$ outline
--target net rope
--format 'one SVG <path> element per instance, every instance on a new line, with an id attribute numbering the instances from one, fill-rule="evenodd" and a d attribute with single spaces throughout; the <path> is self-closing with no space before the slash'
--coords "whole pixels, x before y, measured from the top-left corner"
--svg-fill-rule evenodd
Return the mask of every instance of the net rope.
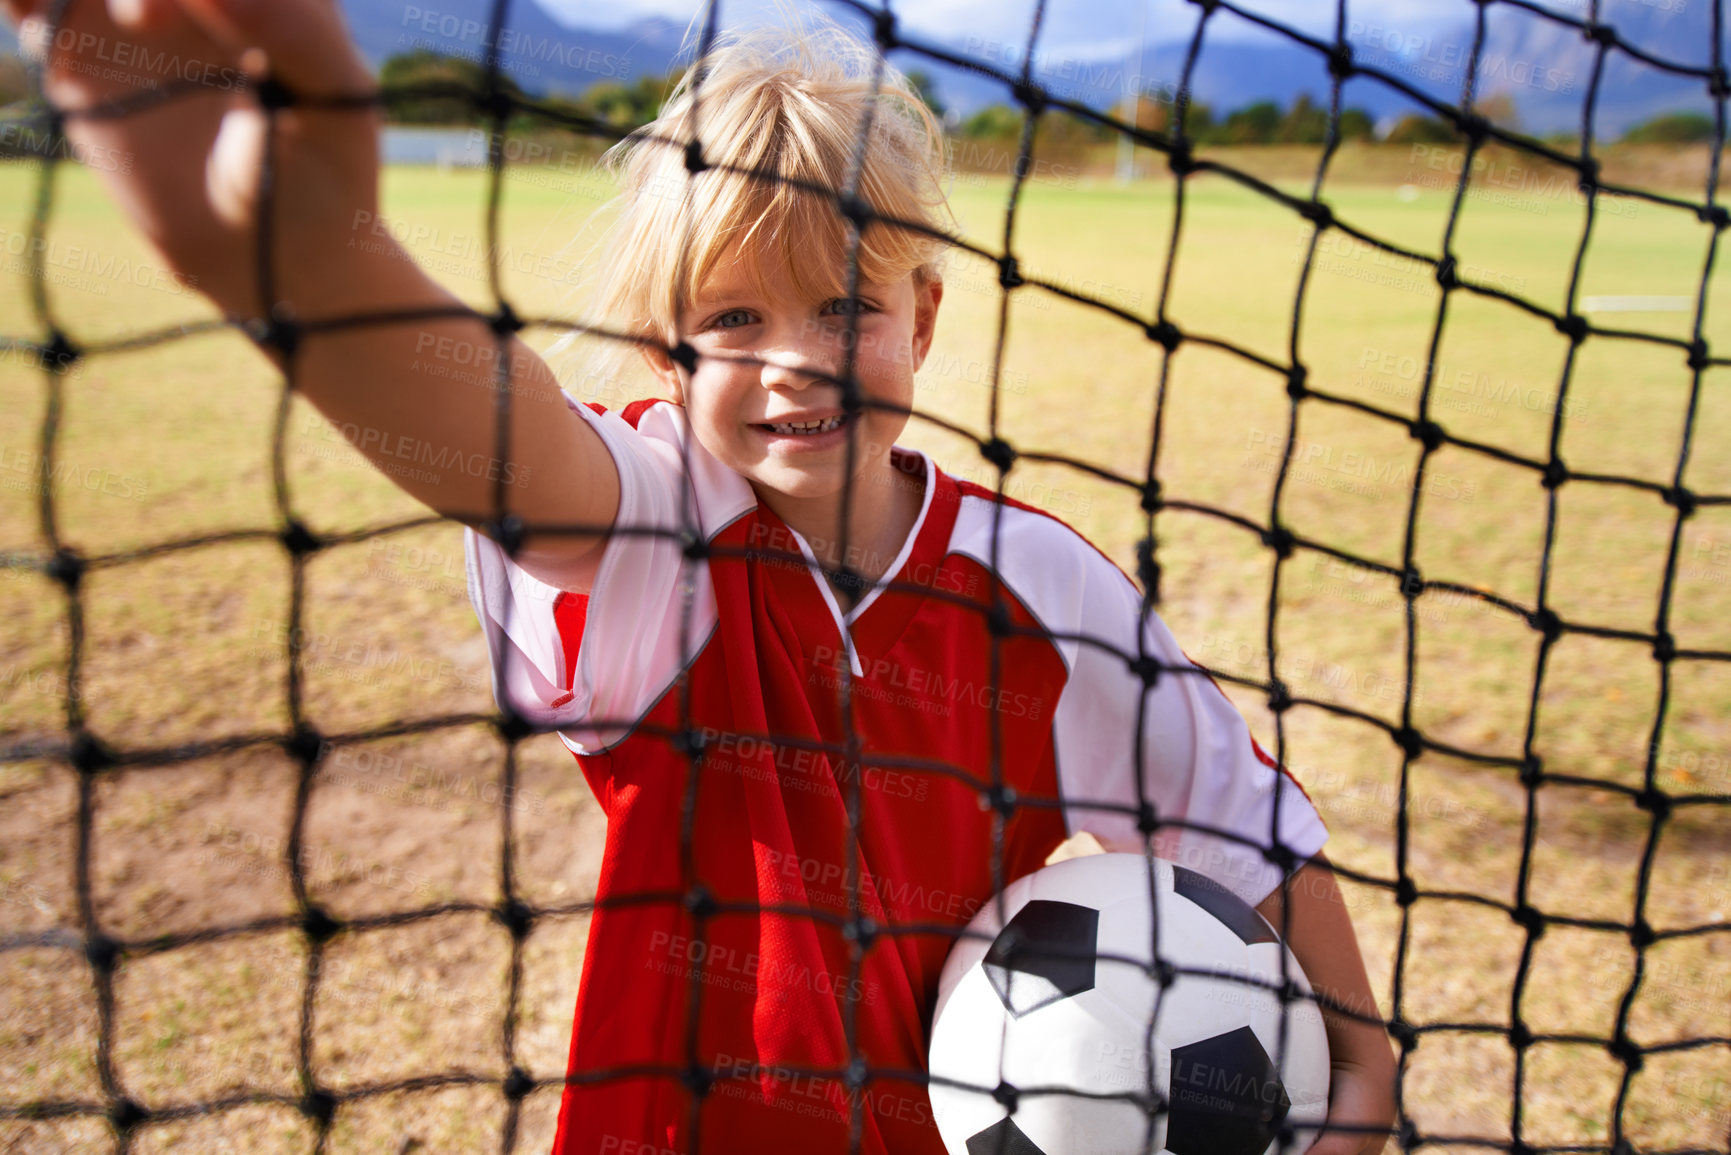
<path id="1" fill-rule="evenodd" d="M 1191 0 L 1196 14 L 1169 133 L 1145 129 L 1044 89 L 1033 74 L 1045 3 L 1037 3 L 1019 69 L 1009 70 L 904 32 L 892 11 L 853 0 L 828 1 L 867 20 L 880 53 L 907 52 L 1000 81 L 1024 113 L 1000 252 L 945 235 L 945 243 L 995 264 L 1001 288 L 986 437 L 915 409 L 912 417 L 971 440 L 997 473 L 1000 496 L 1017 460 L 1065 465 L 1123 489 L 1146 515 L 1137 562 L 1148 615 L 1161 599 L 1155 518 L 1164 513 L 1198 514 L 1252 534 L 1274 557 L 1267 602 L 1265 679 L 1203 667 L 1213 677 L 1264 692 L 1274 719 L 1276 759 L 1286 762 L 1286 713 L 1302 706 L 1383 730 L 1401 753 L 1393 877 L 1332 867 L 1342 878 L 1387 892 L 1401 912 L 1387 1031 L 1399 1048 L 1396 1139 L 1403 1149 L 1466 1144 L 1524 1154 L 1559 1150 L 1634 1153 L 1623 1118 L 1634 1076 L 1653 1054 L 1726 1046 L 1729 1037 L 1689 1037 L 1643 1047 L 1628 1032 L 1650 949 L 1664 940 L 1731 931 L 1727 922 L 1655 930 L 1646 914 L 1661 830 L 1680 808 L 1731 808 L 1731 794 L 1666 792 L 1656 774 L 1676 663 L 1729 661 L 1731 651 L 1680 649 L 1669 628 L 1684 523 L 1699 507 L 1731 504 L 1731 494 L 1695 493 L 1684 486 L 1706 371 L 1730 365 L 1702 337 L 1709 278 L 1729 215 L 1718 201 L 1718 163 L 1709 163 L 1700 202 L 1605 181 L 1594 153 L 1594 118 L 1608 59 L 1617 53 L 1700 84 L 1713 103 L 1712 157 L 1724 148 L 1730 83 L 1723 58 L 1723 0 L 1713 2 L 1710 67 L 1657 59 L 1601 21 L 1599 0 L 1577 18 L 1525 0 L 1477 0 L 1474 40 L 1458 105 L 1437 101 L 1391 71 L 1354 59 L 1345 0 L 1336 0 L 1333 39 L 1320 39 L 1226 0 Z M 53 948 L 87 960 L 96 1007 L 98 1099 L 0 1099 L 0 1119 L 106 1118 L 121 1153 L 151 1126 L 260 1103 L 297 1109 L 313 1122 L 321 1152 L 344 1105 L 375 1096 L 461 1086 L 495 1086 L 506 1100 L 499 1147 L 516 1150 L 523 1099 L 565 1085 L 649 1074 L 679 1080 L 692 1090 L 692 1129 L 718 1078 L 696 1049 L 705 962 L 693 960 L 685 1066 L 612 1068 L 559 1076 L 525 1070 L 517 1049 L 525 945 L 537 924 L 589 915 L 599 903 L 534 904 L 519 888 L 512 806 L 500 806 L 497 902 L 454 902 L 341 919 L 313 901 L 304 872 L 305 818 L 321 758 L 334 748 L 485 723 L 505 741 L 500 783 L 506 797 L 517 787 L 517 745 L 538 731 L 521 717 L 495 713 L 399 718 L 371 729 L 319 732 L 302 711 L 305 565 L 318 551 L 441 522 L 437 516 L 405 519 L 347 534 L 314 534 L 296 514 L 284 452 L 299 342 L 322 331 L 467 316 L 489 325 L 495 338 L 496 460 L 510 461 L 511 335 L 530 327 L 638 341 L 602 327 L 520 314 L 503 293 L 498 236 L 508 123 L 515 117 L 612 142 L 622 130 L 507 89 L 498 47 L 510 0 L 492 0 L 481 86 L 441 83 L 388 87 L 361 99 L 300 95 L 271 78 L 253 87 L 272 132 L 289 107 L 361 108 L 432 96 L 466 100 L 490 121 L 486 228 L 492 312 L 424 309 L 301 323 L 285 315 L 183 324 L 100 342 L 80 343 L 59 324 L 42 262 L 64 148 L 45 148 L 30 228 L 33 319 L 47 338 L 0 337 L 0 349 L 41 363 L 45 405 L 38 450 L 39 535 L 47 548 L 0 552 L 0 565 L 42 573 L 65 590 L 65 736 L 16 740 L 0 748 L 0 763 L 61 762 L 76 772 L 76 928 L 0 929 L 0 951 Z M 88 557 L 64 543 L 53 482 L 66 376 L 79 361 L 149 348 L 235 325 L 284 362 L 271 459 L 277 524 L 190 536 Z M 82 578 L 169 554 L 260 540 L 279 543 L 291 574 L 284 688 L 289 729 L 142 749 L 117 746 L 87 727 L 80 690 L 86 641 Z M 256 748 L 281 748 L 300 768 L 284 862 L 295 913 L 142 938 L 120 938 L 101 925 L 92 893 L 91 860 L 99 781 L 122 770 L 165 771 L 190 761 Z M 460 1068 L 335 1089 L 314 1063 L 315 1008 L 327 945 L 336 937 L 467 913 L 493 916 L 512 938 L 499 1055 L 505 1076 Z M 122 962 L 227 939 L 298 929 L 307 944 L 296 1059 L 300 1095 L 246 1092 L 201 1101 L 143 1105 L 115 1072 L 115 975 Z M 1105 128 L 1165 157 L 1176 182 L 1171 240 L 1151 317 L 1021 271 L 1012 241 L 1041 116 L 1062 116 Z M 1059 454 L 1020 451 L 1000 435 L 999 387 L 1012 293 L 1043 292 L 1120 319 L 1162 349 L 1148 467 L 1139 478 Z M 1323 57 L 1331 77 L 1328 130 L 1308 197 L 1295 196 L 1229 164 L 1196 155 L 1182 116 L 1210 22 L 1226 12 Z M 1319 242 L 1329 230 L 1433 271 L 1440 293 L 1415 417 L 1316 387 L 1299 354 L 1302 319 Z M 1206 174 L 1232 181 L 1310 224 L 1284 361 L 1271 360 L 1217 334 L 1182 331 L 1167 313 L 1190 178 Z M 1165 492 L 1158 473 L 1172 354 L 1186 345 L 1213 348 L 1285 381 L 1289 421 L 1265 523 Z M 1394 582 L 1404 602 L 1404 679 L 1398 725 L 1341 703 L 1302 696 L 1276 677 L 1282 566 L 1301 549 L 1364 568 Z M 1320 194 L 1341 139 L 1342 85 L 1352 76 L 1374 80 L 1454 125 L 1466 149 L 1438 254 L 1412 251 L 1338 218 Z M 1521 757 L 1498 756 L 1444 742 L 1413 724 L 1420 596 L 1430 590 L 1476 601 L 1522 618 L 1539 637 Z M 1569 341 L 1543 460 L 1453 434 L 1431 416 L 1437 359 L 1453 295 L 1494 299 L 1552 326 Z M 1419 443 L 1398 567 L 1298 533 L 1281 518 L 1301 406 L 1339 406 L 1403 429 Z M 1416 564 L 1416 528 L 1429 458 L 1448 445 L 1533 472 L 1547 490 L 1543 545 L 1533 605 L 1467 585 L 1424 579 Z M 1494 143 L 1574 171 L 1584 195 L 1585 219 L 1562 312 L 1465 275 L 1452 247 L 1478 153 Z M 1590 339 L 1667 346 L 1691 369 L 1687 415 L 1671 484 L 1570 468 L 1558 453 L 1577 350 Z M 1641 787 L 1546 769 L 1535 742 L 1549 651 L 1571 633 L 1649 645 L 1660 678 Z M 1651 629 L 1566 619 L 1547 603 L 1557 525 L 1557 492 L 1567 483 L 1646 489 L 1676 511 Z M 1411 765 L 1427 751 L 1516 773 L 1526 795 L 1520 870 L 1513 904 L 1480 894 L 1421 889 L 1409 870 Z M 1592 323 L 1575 306 L 1599 197 L 1607 193 L 1694 215 L 1710 236 L 1689 339 Z M 1584 918 L 1538 908 L 1529 897 L 1540 791 L 1546 784 L 1584 786 L 1621 795 L 1649 817 L 1629 922 Z M 1525 931 L 1507 1024 L 1412 1022 L 1405 987 L 1414 903 L 1463 902 L 1502 911 Z M 1474 107 L 1488 12 L 1497 5 L 1576 32 L 1594 46 L 1577 154 L 1492 123 Z M 1510 1140 L 1419 1132 L 1402 1095 L 1413 1051 L 1428 1032 L 1502 1036 L 1514 1052 Z M 1549 926 L 1626 934 L 1635 963 L 1610 1036 L 1534 1032 L 1521 1015 L 1536 942 Z M 961 933 L 946 923 L 878 925 L 861 912 L 858 829 L 860 775 L 847 784 L 849 914 L 718 902 L 693 873 L 693 836 L 707 737 L 690 723 L 689 690 L 680 678 L 681 727 L 648 729 L 685 750 L 690 764 L 681 831 L 683 891 L 613 896 L 602 904 L 680 903 L 694 919 L 698 943 L 708 921 L 728 912 L 771 910 L 832 922 L 849 936 L 855 982 L 866 950 L 887 935 Z M 1550 1041 L 1600 1046 L 1624 1066 L 1604 1144 L 1545 1148 L 1522 1133 L 1524 1068 L 1530 1048 Z M 1001 726 L 994 724 L 990 779 L 945 764 L 872 756 L 871 763 L 966 780 L 994 811 L 994 888 L 1003 889 L 1003 825 L 1021 808 L 1054 802 L 1018 797 L 1000 773 Z M 877 216 L 856 194 L 870 118 L 841 191 L 812 187 L 850 221 L 849 285 L 858 283 L 858 233 L 873 222 L 925 229 Z M 860 1090 L 885 1077 L 925 1083 L 924 1073 L 870 1066 L 855 1049 L 855 1000 L 843 1000 L 850 1064 L 839 1069 L 786 1069 Z M 77 113 L 33 105 L 55 140 L 69 117 L 122 117 L 187 96 L 197 85 L 182 82 Z M 274 149 L 265 149 L 257 242 L 260 300 L 277 302 L 273 232 Z M 508 514 L 503 474 L 475 521 L 513 553 L 528 528 Z M 844 742 L 815 749 L 857 764 L 862 754 L 846 663 L 840 668 Z M 1145 796 L 1137 740 L 1139 807 L 1126 808 L 1151 848 L 1155 832 L 1188 824 L 1160 816 Z M 696 141 L 676 141 L 691 175 L 717 166 L 702 155 L 702 83 L 697 84 Z M 686 493 L 685 566 L 722 552 L 703 541 Z M 993 589 L 991 673 L 997 689 L 1001 641 L 1014 632 Z M 1147 686 L 1174 670 L 1145 653 L 1119 655 Z M 1168 1105 L 1154 1087 L 1114 1096 L 1141 1104 L 1152 1126 Z M 840 381 L 849 410 L 869 406 L 853 378 L 851 345 Z M 717 37 L 718 6 L 711 0 L 701 25 L 700 60 Z M 1288 872 L 1298 863 L 1273 837 L 1262 853 Z M 861 1147 L 862 1101 L 852 1094 L 850 1150 Z M 57 29 L 72 0 L 55 0 L 46 19 Z M 577 533 L 610 527 L 536 525 L 536 531 Z M 1007 1098 L 1054 1089 L 980 1088 Z M 683 616 L 684 654 L 692 654 L 689 598 Z M 697 354 L 684 345 L 666 352 L 689 367 Z M 1662 1155 L 1705 1155 L 1720 1148 L 1677 1148 Z M 613 533 L 665 532 L 620 524 Z"/>

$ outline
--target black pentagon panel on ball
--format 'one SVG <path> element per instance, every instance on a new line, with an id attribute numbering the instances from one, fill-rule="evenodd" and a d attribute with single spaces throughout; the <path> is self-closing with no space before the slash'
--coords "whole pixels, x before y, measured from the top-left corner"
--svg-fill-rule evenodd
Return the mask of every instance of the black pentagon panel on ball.
<path id="1" fill-rule="evenodd" d="M 1289 1097 L 1271 1059 L 1248 1026 L 1173 1050 L 1169 1086 L 1170 1117 L 1165 1148 L 1175 1155 L 1261 1155 L 1277 1135 L 1290 1107 Z"/>
<path id="2" fill-rule="evenodd" d="M 1045 1155 L 1041 1148 L 1018 1127 L 1012 1118 L 1007 1116 L 991 1126 L 966 1139 L 967 1155 Z"/>
<path id="3" fill-rule="evenodd" d="M 1279 941 L 1278 935 L 1262 916 L 1235 894 L 1206 876 L 1183 867 L 1174 866 L 1174 891 L 1210 914 L 1230 930 L 1246 945 Z"/>
<path id="4" fill-rule="evenodd" d="M 1007 1010 L 1016 1018 L 1095 987 L 1095 956 L 1099 913 L 1095 908 L 1054 900 L 1031 900 L 1009 920 L 993 941 L 982 964 L 993 987 Z"/>

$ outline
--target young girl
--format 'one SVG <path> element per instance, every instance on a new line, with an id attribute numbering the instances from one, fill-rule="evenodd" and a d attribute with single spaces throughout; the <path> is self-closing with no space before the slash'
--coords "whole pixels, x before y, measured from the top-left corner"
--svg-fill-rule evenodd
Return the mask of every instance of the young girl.
<path id="1" fill-rule="evenodd" d="M 143 88 L 150 78 L 81 66 L 85 46 L 129 41 L 273 78 L 274 135 L 254 93 L 200 88 L 117 119 L 70 119 L 74 141 L 136 159 L 105 176 L 144 232 L 233 318 L 275 318 L 264 345 L 301 391 L 384 468 L 403 443 L 492 459 L 496 395 L 418 368 L 443 343 L 502 340 L 511 371 L 507 510 L 529 529 L 519 535 L 496 522 L 494 470 L 424 468 L 392 479 L 433 508 L 467 523 L 471 596 L 488 639 L 499 703 L 565 740 L 609 819 L 604 864 L 582 972 L 557 1152 L 845 1151 L 857 1118 L 863 1152 L 941 1153 L 922 1076 L 938 974 L 958 929 L 1007 881 L 1038 868 L 1067 836 L 1087 830 L 1109 847 L 1154 851 L 1206 874 L 1281 924 L 1286 890 L 1291 945 L 1317 990 L 1360 1015 L 1376 1014 L 1351 927 L 1319 851 L 1326 834 L 1301 790 L 1258 748 L 1223 695 L 1194 670 L 1122 572 L 1057 520 L 946 476 L 926 455 L 896 447 L 943 300 L 942 138 L 905 80 L 840 31 L 762 33 L 723 42 L 619 156 L 624 200 L 596 325 L 635 339 L 669 399 L 610 413 L 569 401 L 505 315 L 477 318 L 393 247 L 350 243 L 377 214 L 376 114 L 329 99 L 373 91 L 330 0 L 116 0 L 78 5 L 47 57 L 49 97 L 72 111 Z M 1392 1113 L 1392 1061 L 1381 1028 L 1331 1014 L 1332 1124 L 1316 1155 L 1378 1150 Z M 265 151 L 272 159 L 271 269 L 253 264 Z M 836 202 L 851 189 L 875 216 L 854 240 Z"/>

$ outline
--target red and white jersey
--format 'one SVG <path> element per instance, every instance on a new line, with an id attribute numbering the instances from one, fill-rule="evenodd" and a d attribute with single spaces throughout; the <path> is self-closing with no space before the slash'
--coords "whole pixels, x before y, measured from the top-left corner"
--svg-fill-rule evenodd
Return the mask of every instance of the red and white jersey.
<path id="1" fill-rule="evenodd" d="M 1119 568 L 1061 521 L 942 474 L 925 455 L 896 450 L 901 476 L 924 493 L 920 517 L 880 586 L 844 615 L 802 541 L 691 436 L 681 407 L 649 401 L 607 414 L 571 403 L 607 443 L 621 478 L 616 524 L 588 596 L 555 591 L 522 571 L 489 538 L 467 534 L 470 594 L 488 640 L 497 701 L 562 735 L 609 820 L 596 909 L 588 936 L 555 1151 L 562 1155 L 657 1155 L 691 1150 L 696 1126 L 704 1150 L 846 1151 L 852 1110 L 860 1109 L 867 1155 L 942 1155 L 924 1085 L 892 1072 L 923 1072 L 938 977 L 954 935 L 1004 883 L 1036 869 L 1070 832 L 1136 839 L 1137 777 L 1158 815 L 1226 835 L 1163 827 L 1155 848 L 1258 903 L 1281 879 L 1259 849 L 1278 840 L 1303 859 L 1319 851 L 1327 834 L 1301 790 L 1255 745 L 1241 716 L 1202 672 L 1162 673 L 1149 689 L 1129 664 L 1141 654 L 1167 667 L 1195 670 Z M 844 927 L 852 893 L 878 927 L 856 969 Z M 1001 826 L 1002 877 L 993 878 L 997 814 L 983 799 L 996 781 L 1017 803 Z M 853 1051 L 877 1073 L 862 1090 L 812 1071 L 847 1066 Z M 699 881 L 716 911 L 699 926 L 681 900 Z M 692 1083 L 677 1073 L 695 1064 L 714 1080 L 694 1114 Z M 687 525 L 709 546 L 695 561 L 668 535 Z M 848 855 L 847 797 L 858 790 L 857 859 Z M 678 738 L 688 720 L 704 751 L 696 766 Z M 853 758 L 840 695 L 851 670 Z M 686 800 L 692 799 L 689 860 L 681 853 Z"/>

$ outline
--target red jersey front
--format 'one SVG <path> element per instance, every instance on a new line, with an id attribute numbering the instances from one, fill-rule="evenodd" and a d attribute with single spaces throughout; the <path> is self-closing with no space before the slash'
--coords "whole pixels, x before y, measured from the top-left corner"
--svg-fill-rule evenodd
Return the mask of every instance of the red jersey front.
<path id="1" fill-rule="evenodd" d="M 691 437 L 681 409 L 666 402 L 631 406 L 623 418 L 572 405 L 605 440 L 621 475 L 620 511 L 589 595 L 564 594 L 529 577 L 488 539 L 468 533 L 471 598 L 488 637 L 497 699 L 536 723 L 559 728 L 609 820 L 600 881 L 584 962 L 555 1151 L 562 1155 L 658 1155 L 742 1150 L 845 1151 L 856 1110 L 867 1155 L 942 1155 L 921 1073 L 938 977 L 955 935 L 1002 884 L 1031 871 L 1072 831 L 1133 839 L 1138 774 L 1156 813 L 1203 829 L 1162 828 L 1156 851 L 1212 876 L 1254 904 L 1281 878 L 1259 849 L 1278 840 L 1303 858 L 1319 850 L 1326 835 L 1304 795 L 1260 756 L 1240 716 L 1204 675 L 1163 674 L 1149 689 L 1130 667 L 1139 656 L 1188 670 L 1182 653 L 1121 572 L 1062 522 L 943 475 L 925 456 L 896 450 L 900 478 L 923 493 L 921 516 L 879 588 L 843 615 L 804 542 Z M 855 966 L 849 901 L 875 926 Z M 708 546 L 694 561 L 667 532 L 684 528 Z M 685 900 L 697 885 L 707 899 L 701 926 Z M 1000 829 L 989 796 L 1015 801 Z M 840 688 L 851 671 L 851 726 L 845 722 Z M 864 1085 L 842 1076 L 856 1058 Z"/>

